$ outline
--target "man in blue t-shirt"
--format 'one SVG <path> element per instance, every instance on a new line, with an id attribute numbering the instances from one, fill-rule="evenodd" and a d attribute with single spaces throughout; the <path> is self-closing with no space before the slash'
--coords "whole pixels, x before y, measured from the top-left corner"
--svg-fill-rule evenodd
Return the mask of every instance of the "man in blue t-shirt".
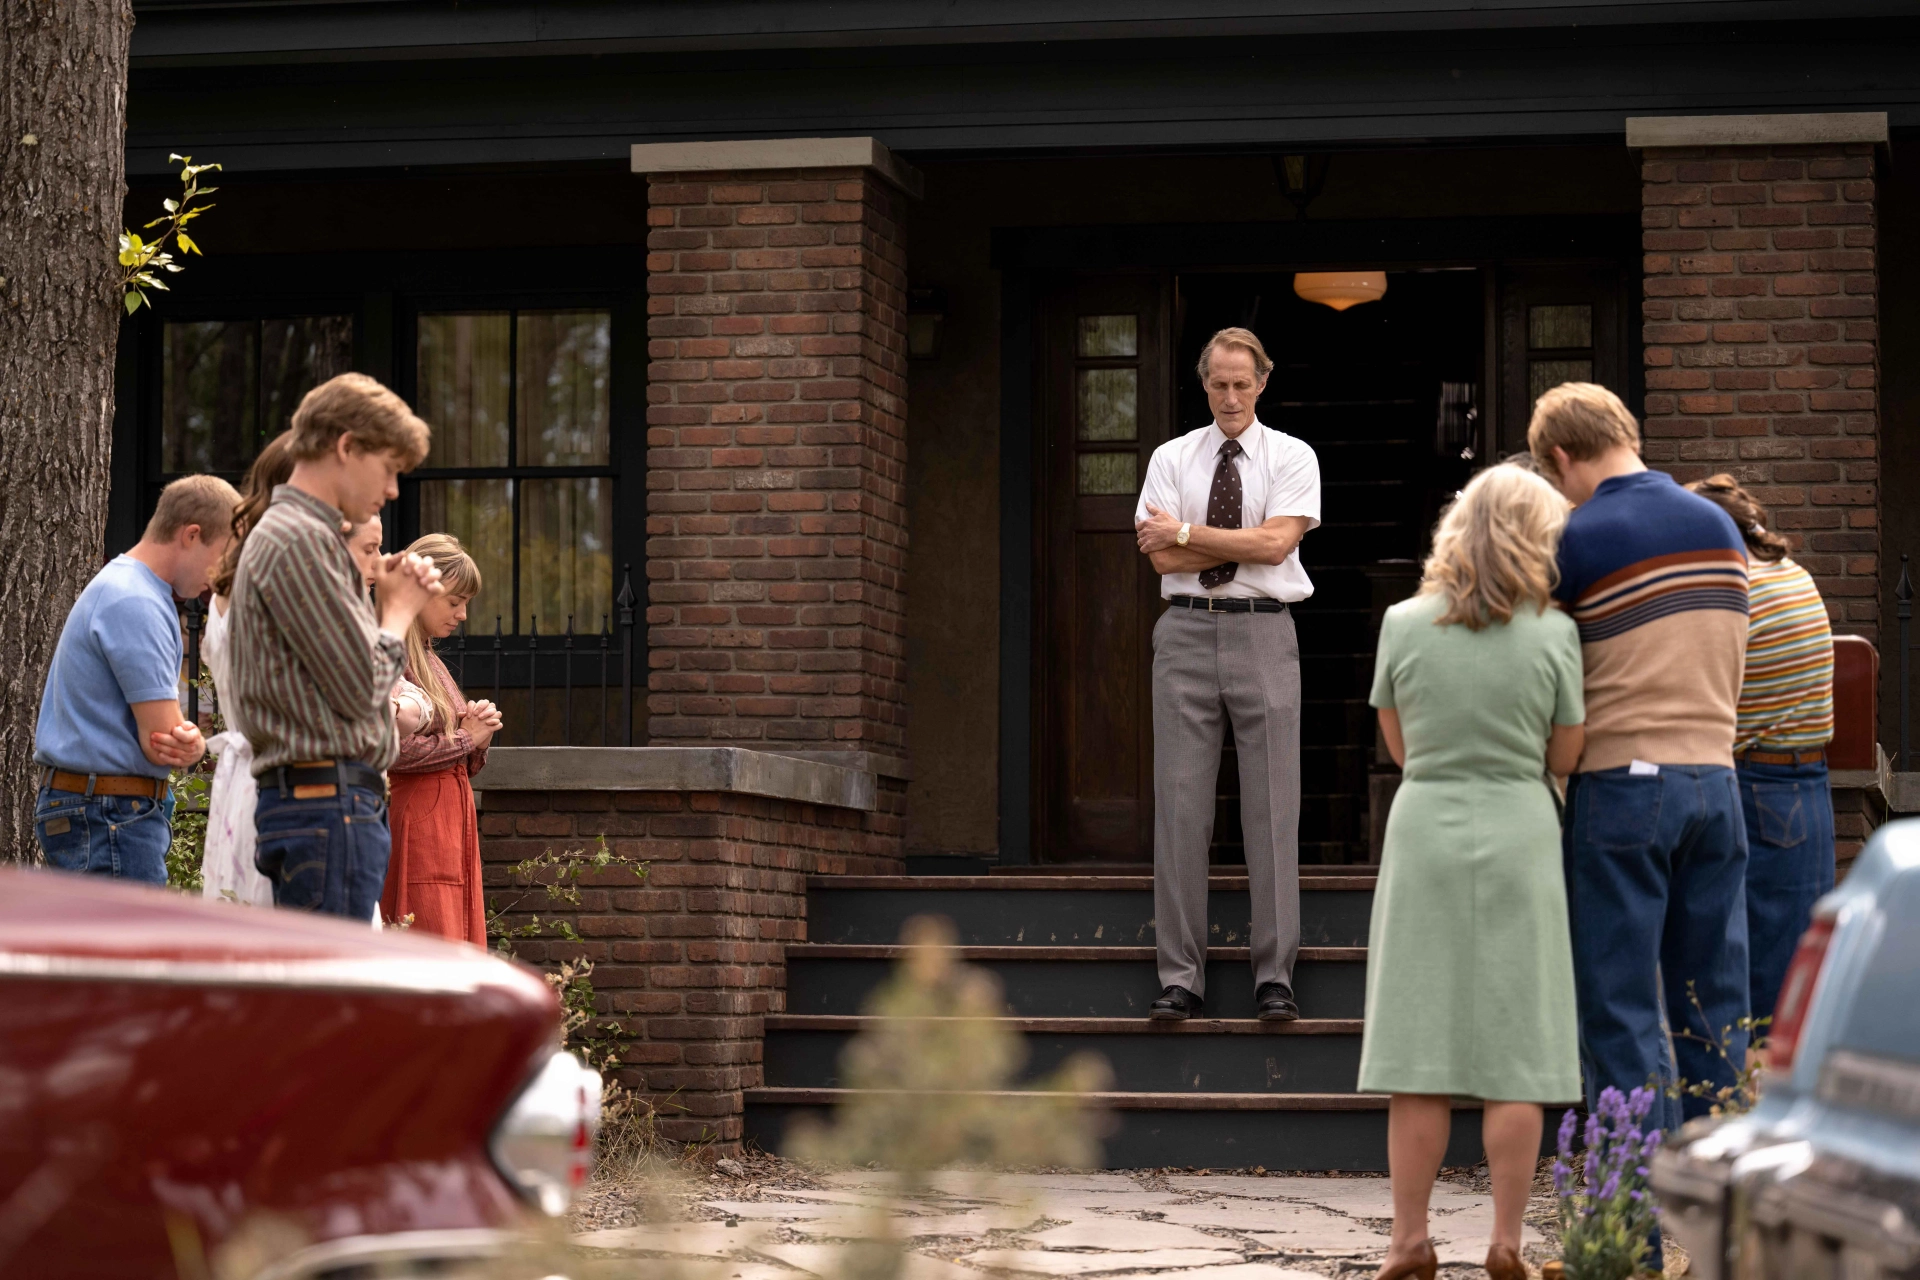
<path id="1" fill-rule="evenodd" d="M 70 610 L 49 671 L 36 730 L 34 755 L 41 774 L 34 819 L 37 839 L 50 867 L 165 884 L 173 799 L 166 782 L 172 769 L 196 764 L 206 750 L 197 726 L 183 722 L 178 700 L 182 645 L 174 597 L 194 598 L 206 590 L 211 572 L 231 538 L 231 517 L 239 497 L 228 483 L 214 476 L 191 476 L 168 484 L 140 543 L 99 571 Z"/>

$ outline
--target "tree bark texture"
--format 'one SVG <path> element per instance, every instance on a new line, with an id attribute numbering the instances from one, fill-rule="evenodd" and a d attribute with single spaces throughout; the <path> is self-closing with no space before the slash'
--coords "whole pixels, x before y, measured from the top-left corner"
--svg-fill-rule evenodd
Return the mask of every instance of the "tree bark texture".
<path id="1" fill-rule="evenodd" d="M 128 0 L 0 0 L 0 299 L 0 638 L 0 795 L 0 859 L 38 860 L 31 823 L 36 781 L 32 756 L 38 705 L 53 650 L 72 602 L 101 564 L 108 494 L 116 341 L 122 312 L 116 258 L 124 198 L 125 104 L 132 14 Z"/>

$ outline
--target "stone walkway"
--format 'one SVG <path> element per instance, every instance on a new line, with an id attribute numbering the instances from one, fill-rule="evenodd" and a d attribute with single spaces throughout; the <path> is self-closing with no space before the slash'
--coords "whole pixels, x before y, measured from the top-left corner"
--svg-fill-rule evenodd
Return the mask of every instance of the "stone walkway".
<path id="1" fill-rule="evenodd" d="M 903 1280 L 982 1280 L 986 1277 L 1189 1277 L 1193 1280 L 1298 1280 L 1330 1275 L 1369 1277 L 1386 1250 L 1391 1208 L 1386 1178 L 1160 1174 L 1148 1173 L 974 1175 L 941 1172 L 926 1195 L 896 1200 L 889 1174 L 845 1173 L 824 1176 L 815 1190 L 730 1185 L 697 1202 L 698 1220 L 593 1230 L 576 1237 L 583 1246 L 651 1259 L 649 1277 L 670 1269 L 693 1280 L 804 1280 L 870 1272 L 855 1261 L 862 1241 L 891 1236 L 909 1251 Z M 1442 1181 L 1433 1194 L 1432 1232 L 1441 1260 L 1479 1276 L 1491 1219 L 1490 1196 Z M 1536 1262 L 1546 1256 L 1543 1238 L 1529 1226 L 1525 1239 Z"/>

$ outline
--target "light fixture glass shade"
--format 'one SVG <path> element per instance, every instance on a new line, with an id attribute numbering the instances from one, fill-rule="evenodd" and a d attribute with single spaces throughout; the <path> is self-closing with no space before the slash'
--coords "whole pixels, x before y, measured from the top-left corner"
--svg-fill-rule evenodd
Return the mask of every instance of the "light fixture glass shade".
<path id="1" fill-rule="evenodd" d="M 1362 271 L 1358 272 L 1299 272 L 1294 276 L 1294 291 L 1301 299 L 1326 305 L 1338 311 L 1343 311 L 1355 305 L 1379 300 L 1387 290 L 1387 277 L 1385 271 Z"/>

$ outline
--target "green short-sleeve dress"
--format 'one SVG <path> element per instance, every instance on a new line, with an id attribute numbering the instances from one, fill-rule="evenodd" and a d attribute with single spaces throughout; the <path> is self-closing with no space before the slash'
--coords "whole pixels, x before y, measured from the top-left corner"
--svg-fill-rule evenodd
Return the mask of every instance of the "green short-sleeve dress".
<path id="1" fill-rule="evenodd" d="M 1371 704 L 1398 711 L 1406 749 L 1405 773 L 1390 810 L 1369 938 L 1365 1034 L 1359 1080 L 1361 1091 L 1442 1094 L 1506 1101 L 1567 1102 L 1580 1097 L 1575 993 L 1557 809 L 1545 775 L 1545 746 L 1552 726 L 1583 723 L 1582 658 L 1575 624 L 1558 609 L 1520 611 L 1511 622 L 1479 629 L 1434 624 L 1443 607 L 1439 597 L 1419 596 L 1391 608 L 1382 625 Z"/>

